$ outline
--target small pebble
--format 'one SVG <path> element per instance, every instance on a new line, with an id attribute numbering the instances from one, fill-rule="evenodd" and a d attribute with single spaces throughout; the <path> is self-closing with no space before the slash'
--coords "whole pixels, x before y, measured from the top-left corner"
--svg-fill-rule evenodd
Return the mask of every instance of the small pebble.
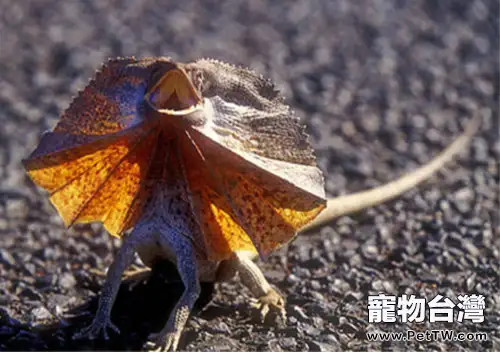
<path id="1" fill-rule="evenodd" d="M 11 266 L 15 266 L 16 265 L 16 261 L 14 258 L 6 249 L 0 248 L 0 263 L 6 264 Z"/>
<path id="2" fill-rule="evenodd" d="M 35 324 L 36 323 L 37 323 L 45 321 L 51 318 L 52 314 L 45 307 L 41 306 L 41 307 L 34 308 L 31 312 L 31 318 Z"/>
<path id="3" fill-rule="evenodd" d="M 59 285 L 64 289 L 68 290 L 72 288 L 76 285 L 76 280 L 73 274 L 72 274 L 68 272 L 64 272 L 66 273 L 62 273 L 59 278 Z"/>

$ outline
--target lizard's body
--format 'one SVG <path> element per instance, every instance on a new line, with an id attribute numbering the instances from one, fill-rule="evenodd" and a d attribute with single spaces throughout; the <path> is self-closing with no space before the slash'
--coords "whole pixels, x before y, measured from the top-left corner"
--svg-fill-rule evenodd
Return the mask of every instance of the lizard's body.
<path id="1" fill-rule="evenodd" d="M 464 134 L 460 136 L 442 152 L 424 165 L 393 181 L 373 189 L 328 199 L 326 209 L 321 212 L 319 216 L 302 228 L 298 233 L 310 231 L 336 219 L 386 202 L 398 196 L 426 180 L 439 170 L 456 155 L 466 148 L 478 127 L 480 117 L 476 117 L 470 124 Z M 157 242 L 152 241 L 139 245 L 138 252 L 141 261 L 148 267 L 152 267 L 155 260 L 165 259 L 175 263 L 175 254 L 167 247 L 161 247 Z M 199 279 L 203 282 L 216 282 L 220 261 L 214 261 L 198 259 Z M 257 252 L 243 252 L 238 253 L 245 260 L 254 260 L 258 258 Z"/>
<path id="2" fill-rule="evenodd" d="M 91 326 L 78 335 L 94 335 L 109 328 L 119 330 L 110 322 L 110 314 L 123 275 L 137 252 L 145 265 L 151 267 L 157 259 L 167 259 L 176 265 L 185 290 L 163 330 L 151 337 L 161 350 L 175 350 L 190 312 L 200 292 L 200 281 L 214 282 L 229 279 L 237 273 L 256 298 L 263 317 L 270 310 L 275 310 L 279 316 L 285 317 L 283 299 L 269 284 L 254 261 L 260 251 L 265 254 L 291 238 L 298 231 L 309 230 L 333 219 L 386 201 L 395 197 L 428 178 L 467 145 L 478 124 L 477 118 L 464 134 L 432 161 L 400 179 L 370 191 L 325 200 L 323 181 L 304 130 L 270 82 L 250 71 L 211 60 L 202 60 L 186 65 L 175 65 L 166 58 L 141 60 L 127 59 L 112 62 L 70 108 L 54 131 L 46 140 L 58 140 L 63 137 L 72 141 L 83 131 L 87 139 L 95 141 L 94 131 L 97 127 L 110 129 L 118 127 L 126 132 L 144 123 L 159 123 L 161 130 L 155 148 L 165 148 L 153 162 L 154 176 L 147 175 L 145 189 L 150 192 L 130 234 L 123 237 L 122 245 L 107 273 L 107 278 L 101 293 L 98 310 Z M 47 164 L 53 166 L 53 160 L 45 161 L 44 156 L 59 152 L 59 147 L 43 143 L 26 164 L 34 179 L 53 188 L 53 202 L 69 225 L 78 220 L 92 199 L 72 211 L 74 194 L 56 193 L 66 186 L 54 185 L 51 178 L 43 173 Z M 96 206 L 94 218 L 102 220 L 109 231 L 119 233 L 129 224 L 128 216 L 120 223 L 120 214 Z M 206 181 L 212 189 L 209 194 L 210 206 L 219 208 L 217 223 L 209 223 L 206 212 L 196 216 L 201 200 L 193 198 L 193 189 L 201 195 Z M 227 246 L 220 248 L 211 243 L 207 228 L 219 230 L 214 224 L 225 231 L 230 230 Z M 97 111 L 110 110 L 105 119 L 93 121 L 92 113 L 78 109 L 91 109 L 98 95 L 107 98 Z M 229 158 L 222 171 L 211 169 L 200 177 L 197 172 L 207 166 L 209 158 L 216 165 L 219 161 L 217 155 Z M 193 138 L 206 149 L 190 149 L 189 158 L 182 158 L 186 141 L 195 143 Z M 246 199 L 246 193 L 239 190 L 240 184 L 250 189 L 255 198 Z M 233 168 L 245 173 L 240 182 L 233 182 L 241 176 L 227 173 Z M 123 115 L 122 119 L 112 120 L 117 111 Z M 224 152 L 219 146 L 227 147 L 233 154 Z M 82 128 L 74 124 L 75 120 L 86 125 Z M 235 177 L 229 182 L 223 178 L 228 175 Z M 197 158 L 198 162 L 191 165 L 189 160 Z M 130 205 L 135 205 L 138 190 Z M 65 169 L 55 176 L 67 175 Z M 233 213 L 231 217 L 223 217 L 228 211 Z M 254 215 L 258 221 L 246 220 Z M 278 204 L 287 199 L 291 204 Z M 254 237 L 247 241 L 245 233 Z M 98 189 L 106 187 L 105 180 Z M 277 197 L 268 202 L 273 193 Z M 232 243 L 232 235 L 239 241 Z M 326 203 L 326 209 L 317 216 Z M 264 184 L 261 192 L 259 182 Z"/>

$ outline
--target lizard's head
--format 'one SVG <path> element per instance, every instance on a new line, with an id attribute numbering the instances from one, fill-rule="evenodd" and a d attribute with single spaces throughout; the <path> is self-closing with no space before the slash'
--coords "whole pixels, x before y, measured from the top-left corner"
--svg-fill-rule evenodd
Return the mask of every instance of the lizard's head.
<path id="1" fill-rule="evenodd" d="M 196 74 L 190 71 L 186 71 L 180 63 L 166 68 L 160 69 L 153 73 L 153 76 L 145 97 L 147 104 L 160 114 L 164 114 L 172 116 L 182 116 L 192 123 L 197 124 L 201 122 L 199 118 L 191 118 L 194 116 L 199 116 L 198 112 L 203 110 L 203 98 L 199 88 Z"/>

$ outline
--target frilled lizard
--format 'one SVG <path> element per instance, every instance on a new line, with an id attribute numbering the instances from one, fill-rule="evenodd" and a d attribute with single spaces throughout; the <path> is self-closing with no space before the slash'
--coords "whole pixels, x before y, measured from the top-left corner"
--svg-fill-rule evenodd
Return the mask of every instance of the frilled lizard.
<path id="1" fill-rule="evenodd" d="M 153 347 L 163 350 L 176 350 L 183 329 L 200 291 L 200 281 L 216 281 L 229 278 L 237 273 L 256 298 L 264 316 L 271 309 L 285 318 L 284 300 L 270 285 L 252 259 L 259 255 L 264 256 L 292 239 L 298 231 L 310 229 L 340 216 L 387 201 L 429 177 L 466 145 L 477 127 L 477 120 L 463 135 L 432 161 L 411 173 L 376 189 L 326 200 L 322 173 L 318 168 L 304 127 L 285 103 L 273 83 L 249 70 L 206 59 L 187 64 L 176 63 L 168 58 L 110 59 L 66 110 L 53 130 L 44 134 L 38 147 L 24 163 L 33 181 L 50 192 L 50 199 L 68 226 L 78 222 L 101 221 L 109 234 L 123 238 L 121 248 L 108 271 L 94 322 L 77 337 L 102 333 L 107 337 L 107 329 L 119 330 L 110 320 L 110 313 L 124 272 L 137 254 L 149 268 L 158 258 L 166 258 L 176 265 L 185 289 L 162 331 L 150 337 Z"/>

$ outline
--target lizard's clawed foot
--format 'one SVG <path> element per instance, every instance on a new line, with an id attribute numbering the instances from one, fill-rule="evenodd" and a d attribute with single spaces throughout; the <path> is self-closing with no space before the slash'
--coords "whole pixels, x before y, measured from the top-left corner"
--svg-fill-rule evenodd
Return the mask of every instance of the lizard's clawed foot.
<path id="1" fill-rule="evenodd" d="M 265 322 L 266 318 L 270 312 L 275 316 L 280 317 L 282 324 L 286 323 L 285 301 L 277 291 L 271 288 L 267 294 L 256 299 L 252 299 L 251 305 L 259 310 L 261 322 Z M 276 319 L 274 322 L 277 323 Z"/>
<path id="2" fill-rule="evenodd" d="M 149 336 L 148 341 L 145 346 L 148 351 L 163 352 L 172 352 L 176 351 L 181 335 L 181 331 L 167 332 L 162 330 L 158 333 L 154 333 Z"/>
<path id="3" fill-rule="evenodd" d="M 73 339 L 80 339 L 85 338 L 94 339 L 98 337 L 101 332 L 105 340 L 109 339 L 108 331 L 106 330 L 110 329 L 117 334 L 121 333 L 120 332 L 117 326 L 112 323 L 109 317 L 104 318 L 100 317 L 96 317 L 90 325 L 74 335 L 73 334 Z"/>

